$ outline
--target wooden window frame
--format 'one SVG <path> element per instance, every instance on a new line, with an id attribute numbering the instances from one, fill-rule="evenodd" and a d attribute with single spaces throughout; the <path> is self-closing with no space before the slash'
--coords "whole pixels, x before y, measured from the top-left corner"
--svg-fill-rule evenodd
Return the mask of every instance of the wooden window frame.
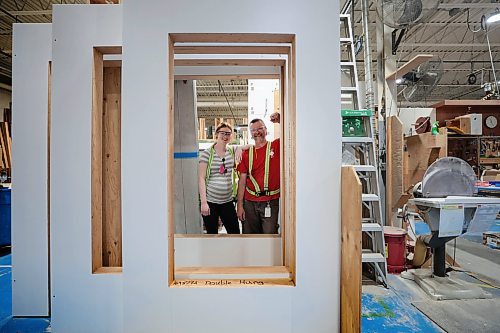
<path id="1" fill-rule="evenodd" d="M 281 148 L 281 194 L 280 207 L 283 266 L 255 267 L 193 267 L 189 273 L 198 274 L 204 278 L 176 279 L 174 248 L 175 235 L 174 218 L 174 198 L 173 194 L 174 174 L 174 130 L 168 130 L 167 162 L 168 172 L 167 178 L 168 204 L 168 283 L 170 287 L 245 287 L 268 286 L 296 286 L 296 186 L 295 177 L 296 173 L 295 160 L 296 145 L 295 140 L 296 116 L 296 87 L 295 34 L 285 34 L 241 33 L 236 34 L 224 33 L 169 33 L 168 38 L 168 71 L 169 89 L 168 120 L 169 128 L 174 129 L 174 79 L 214 79 L 210 76 L 183 77 L 175 76 L 175 66 L 276 66 L 278 62 L 282 73 L 273 77 L 265 76 L 245 75 L 229 76 L 221 75 L 216 77 L 225 79 L 280 78 L 281 104 L 281 127 L 282 133 Z M 208 55 L 219 54 L 227 55 L 238 54 L 255 55 L 262 54 L 287 56 L 286 63 L 282 60 L 258 59 L 182 59 L 175 59 L 175 54 L 204 54 Z M 255 276 L 254 283 L 242 284 L 240 278 L 232 279 L 231 275 L 239 273 L 248 276 Z M 282 272 L 288 277 L 267 279 L 260 276 Z M 229 277 L 226 279 L 219 279 L 220 275 Z"/>

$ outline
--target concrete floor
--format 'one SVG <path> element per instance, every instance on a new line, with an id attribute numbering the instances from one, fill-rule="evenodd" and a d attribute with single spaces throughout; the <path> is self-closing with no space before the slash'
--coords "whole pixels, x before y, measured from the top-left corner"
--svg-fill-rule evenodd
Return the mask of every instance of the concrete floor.
<path id="1" fill-rule="evenodd" d="M 379 286 L 363 286 L 362 303 L 362 332 L 424 332 L 428 333 L 439 332 L 497 332 L 495 324 L 500 306 L 500 283 L 496 280 L 500 278 L 500 250 L 491 249 L 479 243 L 479 238 L 475 237 L 457 238 L 455 250 L 453 241 L 448 243 L 447 252 L 453 257 L 455 251 L 456 262 L 461 266 L 461 271 L 449 273 L 466 281 L 476 284 L 492 294 L 492 298 L 485 300 L 441 301 L 434 301 L 413 281 L 403 279 L 398 275 L 388 275 L 390 289 Z M 51 332 L 50 323 L 50 318 L 11 318 L 11 254 L 0 253 L 0 333 L 44 333 Z"/>

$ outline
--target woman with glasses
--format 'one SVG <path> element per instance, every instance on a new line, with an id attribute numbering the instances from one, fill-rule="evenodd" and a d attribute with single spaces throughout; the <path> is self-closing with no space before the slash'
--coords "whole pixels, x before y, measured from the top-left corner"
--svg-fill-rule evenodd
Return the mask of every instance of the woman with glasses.
<path id="1" fill-rule="evenodd" d="M 199 188 L 201 204 L 201 213 L 208 234 L 218 234 L 218 222 L 220 218 L 228 234 L 240 234 L 239 224 L 233 201 L 233 185 L 235 181 L 234 169 L 236 165 L 241 159 L 241 148 L 228 145 L 231 141 L 233 129 L 228 123 L 221 123 L 216 129 L 216 143 L 209 148 L 202 152 L 199 162 Z"/>

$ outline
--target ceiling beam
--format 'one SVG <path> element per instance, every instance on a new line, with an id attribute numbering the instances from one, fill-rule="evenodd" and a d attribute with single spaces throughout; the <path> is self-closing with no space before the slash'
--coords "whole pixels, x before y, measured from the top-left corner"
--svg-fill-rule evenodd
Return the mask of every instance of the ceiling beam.
<path id="1" fill-rule="evenodd" d="M 457 8 L 464 9 L 493 9 L 498 8 L 500 7 L 500 3 L 443 3 L 438 5 L 439 10 L 440 9 L 453 9 Z"/>
<path id="2" fill-rule="evenodd" d="M 18 16 L 45 16 L 52 15 L 52 10 L 32 10 L 30 11 L 8 11 L 0 12 L 0 17 L 5 16 L 11 16 L 9 17 Z"/>
<path id="3" fill-rule="evenodd" d="M 431 47 L 448 48 L 459 47 L 466 48 L 479 47 L 483 47 L 487 48 L 489 44 L 485 43 L 403 43 L 398 47 Z M 500 47 L 500 43 L 490 43 L 491 47 Z"/>

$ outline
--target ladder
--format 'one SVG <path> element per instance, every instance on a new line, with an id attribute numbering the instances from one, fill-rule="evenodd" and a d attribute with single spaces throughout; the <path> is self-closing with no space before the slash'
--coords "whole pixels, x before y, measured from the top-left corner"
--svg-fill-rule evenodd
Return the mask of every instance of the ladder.
<path id="1" fill-rule="evenodd" d="M 387 286 L 387 272 L 386 253 L 383 229 L 382 212 L 380 196 L 375 142 L 374 138 L 375 128 L 375 114 L 370 110 L 359 110 L 360 95 L 356 64 L 354 39 L 352 35 L 351 16 L 346 14 L 340 14 L 341 24 L 341 80 L 342 122 L 342 164 L 353 166 L 362 184 L 363 191 L 362 198 L 362 229 L 363 239 L 362 261 L 371 267 L 376 281 Z"/>

